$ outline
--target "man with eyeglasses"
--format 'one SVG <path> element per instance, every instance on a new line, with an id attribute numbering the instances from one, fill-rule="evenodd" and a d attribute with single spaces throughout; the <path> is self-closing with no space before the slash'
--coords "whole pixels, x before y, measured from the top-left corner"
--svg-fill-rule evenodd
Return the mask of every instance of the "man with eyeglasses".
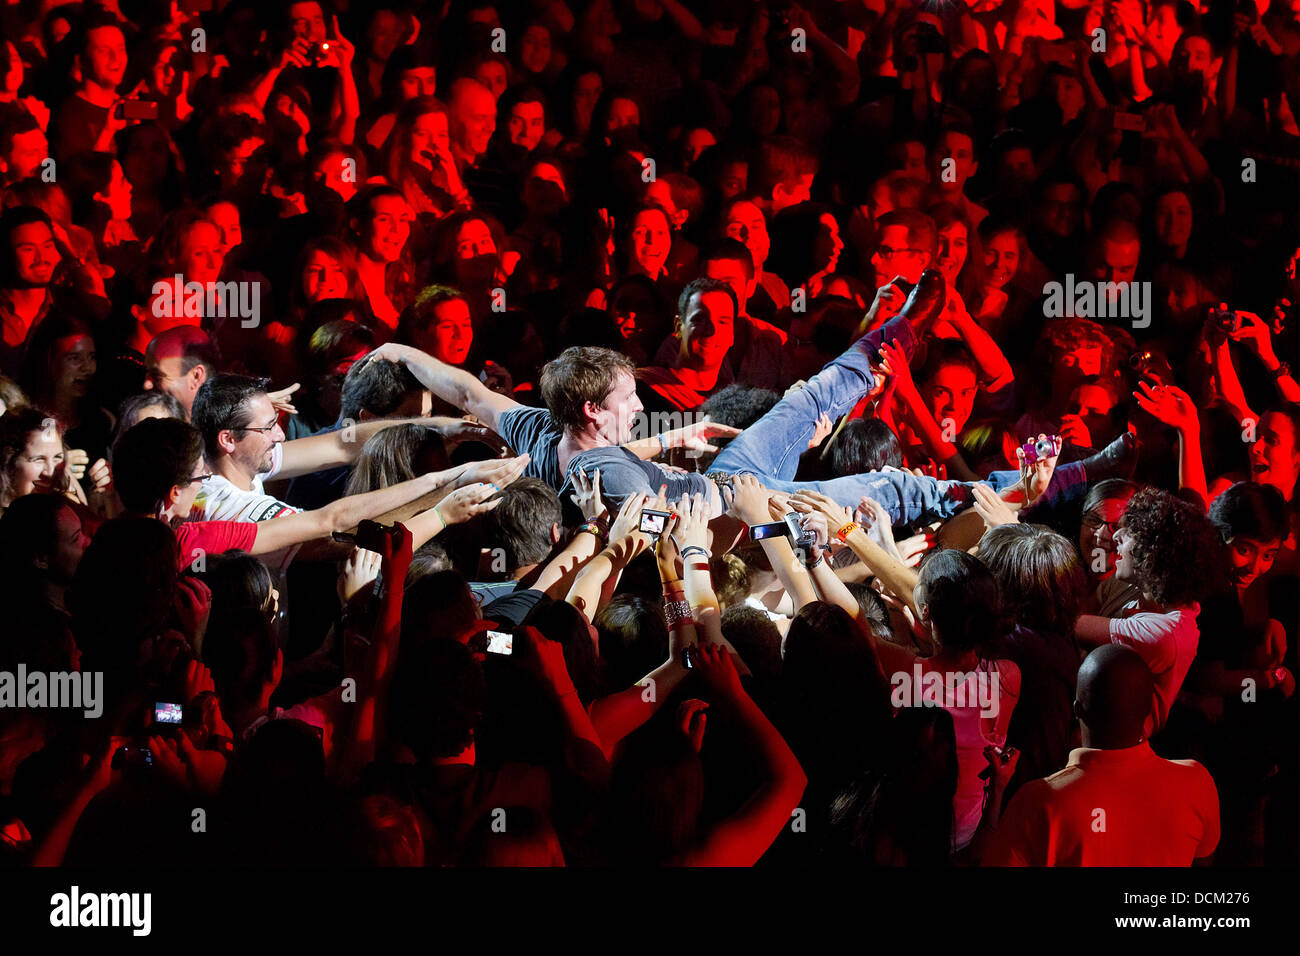
<path id="1" fill-rule="evenodd" d="M 933 220 L 922 212 L 912 209 L 898 209 L 885 214 L 877 222 L 879 238 L 870 262 L 874 268 L 877 293 L 869 314 L 872 324 L 882 324 L 898 314 L 910 290 L 934 261 L 937 244 L 937 230 Z M 907 283 L 906 288 L 895 284 L 899 279 Z"/>
<path id="2" fill-rule="evenodd" d="M 194 502 L 192 517 L 199 520 L 265 521 L 301 511 L 264 491 L 264 483 L 272 478 L 287 478 L 352 464 L 369 438 L 383 428 L 408 423 L 439 426 L 439 420 L 427 418 L 385 419 L 360 423 L 352 427 L 288 441 L 278 421 L 279 414 L 266 390 L 266 380 L 234 374 L 219 374 L 208 380 L 196 395 L 192 418 L 203 437 L 206 464 L 212 473 Z M 505 459 L 455 477 L 456 486 L 476 480 L 495 481 L 502 486 L 520 475 L 527 459 Z M 480 475 L 490 465 L 502 466 L 498 477 Z"/>

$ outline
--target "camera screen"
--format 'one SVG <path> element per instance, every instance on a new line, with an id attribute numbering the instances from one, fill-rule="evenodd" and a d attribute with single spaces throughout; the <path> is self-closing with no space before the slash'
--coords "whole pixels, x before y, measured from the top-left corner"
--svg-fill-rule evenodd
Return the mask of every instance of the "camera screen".
<path id="1" fill-rule="evenodd" d="M 655 534 L 662 534 L 664 530 L 667 516 L 664 512 L 643 511 L 640 524 L 640 531 Z"/>
<path id="2" fill-rule="evenodd" d="M 182 721 L 182 705 L 178 703 L 160 702 L 155 704 L 155 722 L 169 724 L 180 724 Z"/>
<path id="3" fill-rule="evenodd" d="M 512 634 L 507 632 L 493 631 L 488 631 L 487 653 L 495 654 L 508 655 L 512 654 Z"/>

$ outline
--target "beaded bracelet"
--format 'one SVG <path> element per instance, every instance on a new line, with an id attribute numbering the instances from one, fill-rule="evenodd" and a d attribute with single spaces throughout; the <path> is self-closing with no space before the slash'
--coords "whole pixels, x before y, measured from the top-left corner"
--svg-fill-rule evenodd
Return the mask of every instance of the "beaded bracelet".
<path id="1" fill-rule="evenodd" d="M 860 525 L 855 522 L 849 522 L 840 528 L 836 533 L 836 537 L 842 542 L 846 542 L 847 537 L 860 529 Z"/>
<path id="2" fill-rule="evenodd" d="M 576 534 L 580 534 L 585 532 L 596 536 L 603 545 L 607 536 L 600 530 L 599 526 L 592 522 L 587 522 L 578 527 Z"/>
<path id="3" fill-rule="evenodd" d="M 684 624 L 694 625 L 694 621 L 691 614 L 691 605 L 685 600 L 669 601 L 664 603 L 664 612 L 667 625 L 670 630 Z"/>

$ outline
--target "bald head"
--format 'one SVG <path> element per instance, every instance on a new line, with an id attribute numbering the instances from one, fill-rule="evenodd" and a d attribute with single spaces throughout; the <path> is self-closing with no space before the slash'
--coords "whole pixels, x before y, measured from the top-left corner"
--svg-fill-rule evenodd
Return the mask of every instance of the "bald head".
<path id="1" fill-rule="evenodd" d="M 1132 746 L 1142 737 L 1153 703 L 1154 679 L 1148 666 L 1135 651 L 1122 645 L 1110 644 L 1095 649 L 1084 661 L 1078 673 L 1075 705 L 1076 713 L 1083 724 L 1085 745 L 1102 749 L 1115 749 Z"/>
<path id="2" fill-rule="evenodd" d="M 496 101 L 491 91 L 483 84 L 472 78 L 462 77 L 453 82 L 449 107 L 451 127 L 450 131 L 457 159 L 465 163 L 472 164 L 486 151 L 496 126 Z"/>

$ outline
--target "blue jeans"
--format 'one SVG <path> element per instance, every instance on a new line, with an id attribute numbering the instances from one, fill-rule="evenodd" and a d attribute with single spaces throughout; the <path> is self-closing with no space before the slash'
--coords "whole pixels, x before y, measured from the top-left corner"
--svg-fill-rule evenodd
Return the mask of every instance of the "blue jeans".
<path id="1" fill-rule="evenodd" d="M 920 476 L 901 471 L 886 471 L 849 475 L 823 481 L 801 482 L 793 480 L 802 453 L 807 450 L 819 416 L 824 413 L 834 420 L 849 412 L 875 384 L 869 364 L 883 341 L 897 340 L 910 360 L 916 345 L 909 320 L 899 316 L 861 338 L 802 387 L 786 395 L 769 412 L 731 441 L 710 466 L 708 473 L 753 474 L 772 490 L 789 493 L 807 490 L 822 493 L 844 507 L 856 508 L 864 495 L 880 501 L 899 526 L 949 518 L 971 504 L 971 483 Z M 1071 487 L 1084 482 L 1082 466 L 1069 465 L 1057 470 L 1048 495 L 1058 486 Z M 997 492 L 1020 481 L 1018 471 L 993 471 L 987 482 Z"/>

